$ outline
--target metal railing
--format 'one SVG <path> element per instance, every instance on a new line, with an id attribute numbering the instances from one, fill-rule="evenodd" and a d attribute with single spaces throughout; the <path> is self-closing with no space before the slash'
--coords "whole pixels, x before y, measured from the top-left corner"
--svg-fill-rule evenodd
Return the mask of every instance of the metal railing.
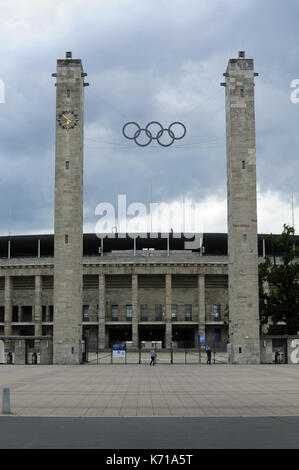
<path id="1" fill-rule="evenodd" d="M 156 311 L 155 304 L 146 304 L 147 308 L 142 310 L 142 305 L 139 305 L 137 315 L 138 321 L 143 322 L 166 321 L 166 305 L 162 304 L 159 304 L 159 308 Z M 189 321 L 197 321 L 198 315 L 198 306 L 190 304 L 191 308 L 186 311 L 187 304 L 174 304 L 171 309 L 170 317 L 172 322 Z M 118 312 L 112 313 L 111 307 L 107 307 L 105 315 L 105 321 L 131 321 L 131 318 L 126 315 L 125 305 L 119 305 Z"/>
<path id="2" fill-rule="evenodd" d="M 124 313 L 120 313 L 117 315 L 112 315 L 111 313 L 107 314 L 106 312 L 105 321 L 113 321 L 117 322 L 118 321 L 122 322 L 127 321 L 125 322 L 130 322 L 132 321 L 132 317 L 127 315 Z"/>
<path id="3" fill-rule="evenodd" d="M 221 313 L 206 313 L 205 317 L 205 321 L 210 322 L 216 322 L 223 321 L 223 319 Z"/>
<path id="4" fill-rule="evenodd" d="M 151 358 L 151 353 L 152 349 L 146 348 L 127 349 L 129 350 L 116 352 L 111 349 L 104 349 L 92 352 L 88 352 L 88 358 L 87 363 L 92 364 L 150 364 Z M 169 364 L 207 364 L 207 355 L 203 346 L 196 348 L 180 348 L 156 349 L 156 365 Z M 218 351 L 212 348 L 211 364 L 228 364 L 228 355 L 226 351 Z"/>

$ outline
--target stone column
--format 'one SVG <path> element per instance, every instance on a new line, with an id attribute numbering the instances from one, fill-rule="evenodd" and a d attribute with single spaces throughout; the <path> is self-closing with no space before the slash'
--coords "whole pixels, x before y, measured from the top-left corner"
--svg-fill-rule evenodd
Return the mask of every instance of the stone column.
<path id="1" fill-rule="evenodd" d="M 198 334 L 201 335 L 205 334 L 205 278 L 204 274 L 199 274 L 198 277 Z"/>
<path id="2" fill-rule="evenodd" d="M 98 303 L 99 307 L 98 331 L 98 348 L 100 349 L 104 349 L 105 347 L 105 309 L 106 305 L 105 288 L 105 275 L 103 274 L 99 274 L 99 299 Z"/>
<path id="3" fill-rule="evenodd" d="M 22 322 L 22 306 L 18 305 L 17 308 L 18 309 L 17 312 L 18 321 L 19 323 Z"/>
<path id="4" fill-rule="evenodd" d="M 110 348 L 109 341 L 109 333 L 107 329 L 105 331 L 105 348 Z"/>
<path id="5" fill-rule="evenodd" d="M 26 347 L 26 340 L 22 340 L 18 339 L 15 343 L 15 364 L 19 365 L 23 365 L 26 364 L 27 360 L 26 356 L 27 352 Z"/>
<path id="6" fill-rule="evenodd" d="M 10 276 L 5 276 L 5 306 L 4 327 L 4 336 L 8 336 L 12 335 L 12 277 Z"/>
<path id="7" fill-rule="evenodd" d="M 165 279 L 165 295 L 166 315 L 165 336 L 165 348 L 169 349 L 171 347 L 172 335 L 172 319 L 171 315 L 172 295 L 172 278 L 171 274 L 166 274 Z"/>
<path id="8" fill-rule="evenodd" d="M 138 275 L 133 273 L 132 278 L 132 345 L 137 348 L 139 343 L 138 326 Z"/>
<path id="9" fill-rule="evenodd" d="M 42 334 L 42 279 L 41 275 L 36 275 L 35 278 L 35 299 L 34 312 L 35 336 L 41 336 Z"/>
<path id="10" fill-rule="evenodd" d="M 55 190 L 54 235 L 54 279 L 53 302 L 55 312 L 53 326 L 53 364 L 78 364 L 82 362 L 82 324 L 83 238 L 83 141 L 84 119 L 84 88 L 86 84 L 84 80 L 84 73 L 81 60 L 72 58 L 71 54 L 67 54 L 66 58 L 57 60 L 56 83 L 56 129 L 55 152 Z"/>
<path id="11" fill-rule="evenodd" d="M 96 304 L 92 304 L 90 307 L 90 313 L 89 317 L 90 321 L 98 321 L 97 316 L 97 307 L 98 303 Z"/>
<path id="12" fill-rule="evenodd" d="M 260 364 L 259 311 L 258 264 L 257 239 L 256 155 L 255 128 L 255 117 L 254 82 L 255 76 L 253 59 L 245 59 L 245 51 L 240 51 L 238 59 L 230 59 L 225 73 L 226 117 L 227 152 L 228 236 L 228 273 L 229 283 L 228 287 L 229 303 L 229 330 L 232 352 L 232 362 L 238 364 Z"/>

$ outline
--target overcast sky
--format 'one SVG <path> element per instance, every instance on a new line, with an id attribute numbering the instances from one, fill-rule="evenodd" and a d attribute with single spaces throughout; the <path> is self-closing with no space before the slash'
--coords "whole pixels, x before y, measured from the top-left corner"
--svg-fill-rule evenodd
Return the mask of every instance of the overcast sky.
<path id="1" fill-rule="evenodd" d="M 183 211 L 183 202 L 197 204 L 198 210 L 190 216 L 204 232 L 226 232 L 226 164 L 224 88 L 220 86 L 229 59 L 238 57 L 238 50 L 246 50 L 246 58 L 253 58 L 258 76 L 255 81 L 258 205 L 258 231 L 280 233 L 284 223 L 292 224 L 292 190 L 294 195 L 295 227 L 299 225 L 298 155 L 299 147 L 299 104 L 291 101 L 291 82 L 299 77 L 299 51 L 298 28 L 299 4 L 297 0 L 87 0 L 20 0 L 10 1 L 0 0 L 0 79 L 5 86 L 5 102 L 0 104 L 0 185 L 1 191 L 0 234 L 53 233 L 54 221 L 55 81 L 51 74 L 56 71 L 56 59 L 65 57 L 65 51 L 72 51 L 74 58 L 81 58 L 90 86 L 85 88 L 84 187 L 84 232 L 94 232 L 99 217 L 94 213 L 98 203 L 109 202 L 117 209 L 117 194 L 126 194 L 127 203 L 142 202 L 149 209 L 150 201 L 168 203 L 170 209 L 177 214 L 177 225 L 182 227 L 183 213 L 189 223 L 187 211 Z M 183 122 L 187 130 L 186 136 L 166 149 L 155 142 L 143 149 L 122 136 L 122 127 L 128 121 L 137 121 L 143 128 L 149 121 L 160 121 L 165 128 L 173 121 Z"/>

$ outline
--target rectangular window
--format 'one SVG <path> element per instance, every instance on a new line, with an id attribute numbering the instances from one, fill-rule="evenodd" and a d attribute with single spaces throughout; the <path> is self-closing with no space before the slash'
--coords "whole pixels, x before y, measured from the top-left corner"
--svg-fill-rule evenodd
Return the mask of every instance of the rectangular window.
<path id="1" fill-rule="evenodd" d="M 25 322 L 32 322 L 32 306 L 22 306 L 22 321 Z"/>
<path id="2" fill-rule="evenodd" d="M 190 304 L 185 304 L 185 321 L 191 321 L 192 319 L 192 305 Z"/>
<path id="3" fill-rule="evenodd" d="M 132 305 L 126 305 L 126 318 L 130 320 L 131 318 L 132 320 Z"/>
<path id="4" fill-rule="evenodd" d="M 67 234 L 65 236 L 65 244 L 68 244 L 69 242 L 69 238 Z"/>
<path id="5" fill-rule="evenodd" d="M 111 308 L 112 317 L 112 321 L 118 321 L 118 314 L 119 312 L 118 305 L 112 305 Z"/>
<path id="6" fill-rule="evenodd" d="M 242 162 L 242 169 L 245 169 L 246 167 L 246 163 L 244 159 Z"/>
<path id="7" fill-rule="evenodd" d="M 12 318 L 12 322 L 18 322 L 19 320 L 18 315 L 19 307 L 17 306 L 13 306 Z"/>
<path id="8" fill-rule="evenodd" d="M 171 307 L 171 313 L 172 321 L 175 321 L 177 318 L 177 306 L 176 304 L 172 304 Z"/>
<path id="9" fill-rule="evenodd" d="M 46 314 L 47 308 L 46 306 L 42 306 L 42 322 L 46 322 Z"/>
<path id="10" fill-rule="evenodd" d="M 67 161 L 66 160 L 65 165 L 66 169 L 69 169 L 69 165 L 70 167 L 69 163 L 71 162 Z"/>
<path id="11" fill-rule="evenodd" d="M 71 94 L 69 89 L 67 89 L 67 97 L 70 98 L 70 94 Z"/>
<path id="12" fill-rule="evenodd" d="M 155 304 L 155 321 L 162 321 L 162 305 L 160 304 Z"/>
<path id="13" fill-rule="evenodd" d="M 217 304 L 216 304 L 214 305 L 213 306 L 213 312 L 214 320 L 219 321 L 220 321 L 221 317 L 221 305 Z"/>
<path id="14" fill-rule="evenodd" d="M 147 304 L 141 304 L 140 309 L 140 320 L 143 321 L 147 321 L 148 319 L 148 313 Z"/>
<path id="15" fill-rule="evenodd" d="M 54 311 L 54 307 L 53 305 L 49 305 L 49 322 L 53 322 Z"/>
<path id="16" fill-rule="evenodd" d="M 240 97 L 244 97 L 244 88 L 241 88 L 240 91 Z"/>
<path id="17" fill-rule="evenodd" d="M 83 305 L 83 321 L 89 321 L 89 305 Z"/>

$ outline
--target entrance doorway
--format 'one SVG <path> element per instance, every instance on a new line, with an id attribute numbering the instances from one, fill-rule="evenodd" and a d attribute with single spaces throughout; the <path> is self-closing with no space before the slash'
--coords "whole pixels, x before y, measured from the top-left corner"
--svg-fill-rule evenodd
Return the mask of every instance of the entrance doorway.
<path id="1" fill-rule="evenodd" d="M 288 363 L 287 341 L 287 339 L 280 338 L 278 339 L 272 339 L 272 350 L 274 354 L 274 362 L 277 363 Z"/>
<path id="2" fill-rule="evenodd" d="M 132 331 L 131 326 L 109 326 L 108 329 L 108 334 L 109 348 L 110 348 L 115 344 L 124 344 L 128 341 L 132 341 Z"/>
<path id="3" fill-rule="evenodd" d="M 148 343 L 148 342 L 153 343 L 160 343 L 162 344 L 162 348 L 165 348 L 165 325 L 139 325 L 139 343 L 145 342 Z"/>
<path id="4" fill-rule="evenodd" d="M 186 325 L 183 326 L 173 326 L 172 331 L 172 339 L 174 347 L 181 348 L 193 348 L 199 345 L 197 343 L 195 346 L 195 330 L 193 326 Z"/>

